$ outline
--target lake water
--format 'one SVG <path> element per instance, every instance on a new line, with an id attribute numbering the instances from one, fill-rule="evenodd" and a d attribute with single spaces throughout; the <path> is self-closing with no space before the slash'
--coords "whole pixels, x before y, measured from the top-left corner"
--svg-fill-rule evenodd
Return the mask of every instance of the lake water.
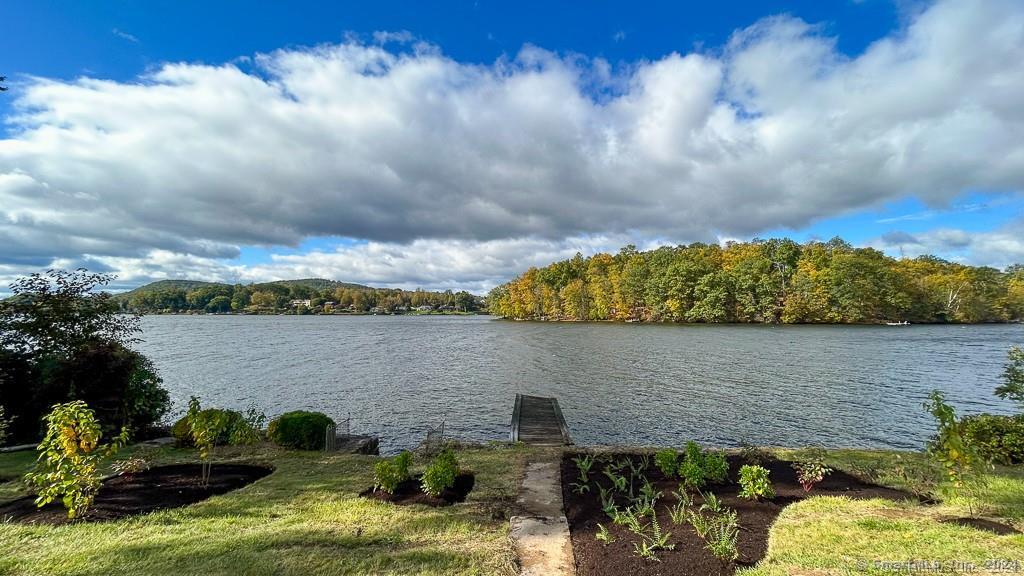
<path id="1" fill-rule="evenodd" d="M 1023 325 L 871 327 L 847 326 L 704 326 L 509 322 L 486 317 L 428 316 L 148 316 L 142 319 L 144 342 L 137 347 L 155 362 L 180 413 L 191 394 L 201 397 L 203 404 L 242 409 L 253 401 L 270 416 L 292 409 L 320 410 L 337 419 L 351 415 L 352 432 L 379 435 L 384 453 L 416 445 L 429 427 L 443 420 L 454 437 L 476 440 L 506 439 L 515 393 L 557 396 L 576 444 L 679 445 L 690 439 L 714 446 L 733 446 L 742 441 L 758 444 L 920 448 L 931 434 L 932 419 L 921 407 L 930 389 L 943 389 L 961 413 L 1011 413 L 1014 405 L 993 396 L 1010 345 L 1024 345 Z"/>

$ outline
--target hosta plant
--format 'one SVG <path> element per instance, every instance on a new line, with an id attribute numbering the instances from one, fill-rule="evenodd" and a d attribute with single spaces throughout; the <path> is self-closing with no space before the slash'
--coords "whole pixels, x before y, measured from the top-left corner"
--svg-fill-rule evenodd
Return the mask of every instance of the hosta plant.
<path id="1" fill-rule="evenodd" d="M 81 400 L 53 406 L 52 410 L 45 418 L 47 429 L 46 435 L 38 446 L 39 456 L 33 471 L 26 475 L 26 482 L 37 490 L 36 505 L 41 507 L 60 498 L 71 519 L 78 518 L 85 514 L 93 502 L 101 483 L 101 477 L 98 471 L 100 461 L 115 454 L 128 440 L 128 428 L 122 429 L 121 434 L 109 444 L 100 445 L 101 429 L 93 411 Z"/>

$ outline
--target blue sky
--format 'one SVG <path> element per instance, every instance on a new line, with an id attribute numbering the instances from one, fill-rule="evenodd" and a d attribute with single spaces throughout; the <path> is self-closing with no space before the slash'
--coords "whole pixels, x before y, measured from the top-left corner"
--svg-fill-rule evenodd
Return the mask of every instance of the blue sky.
<path id="1" fill-rule="evenodd" d="M 116 271 L 126 287 L 164 276 L 253 280 L 309 274 L 384 285 L 486 289 L 531 265 L 579 251 L 610 250 L 627 241 L 645 245 L 786 235 L 801 240 L 838 236 L 894 254 L 930 252 L 973 263 L 1000 266 L 1024 259 L 1019 235 L 1024 207 L 1021 151 L 996 146 L 1022 139 L 1012 104 L 1022 87 L 990 82 L 1019 73 L 1023 41 L 1012 26 L 1023 18 L 1021 5 L 1007 1 L 865 1 L 500 3 L 496 2 L 89 2 L 7 1 L 1 7 L 0 69 L 11 90 L 0 98 L 0 201 L 0 281 L 49 265 L 83 264 Z M 963 52 L 963 38 L 991 36 Z M 461 251 L 488 265 L 466 264 Z"/>

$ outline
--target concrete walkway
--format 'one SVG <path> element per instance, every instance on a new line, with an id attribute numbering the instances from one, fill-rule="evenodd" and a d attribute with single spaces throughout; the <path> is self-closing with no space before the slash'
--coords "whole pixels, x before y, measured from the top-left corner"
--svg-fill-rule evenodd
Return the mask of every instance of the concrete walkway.
<path id="1" fill-rule="evenodd" d="M 552 450 L 538 455 L 527 464 L 526 471 L 517 502 L 524 514 L 520 516 L 515 516 L 510 519 L 511 533 L 520 562 L 522 576 L 571 576 L 575 574 L 573 553 L 568 525 L 564 514 L 560 476 L 561 451 Z"/>

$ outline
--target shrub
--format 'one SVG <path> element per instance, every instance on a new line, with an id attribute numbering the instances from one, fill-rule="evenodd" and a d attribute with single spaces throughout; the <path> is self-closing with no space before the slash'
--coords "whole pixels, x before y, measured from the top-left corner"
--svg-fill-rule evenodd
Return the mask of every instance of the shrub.
<path id="1" fill-rule="evenodd" d="M 705 471 L 699 462 L 688 458 L 679 465 L 678 473 L 683 485 L 688 489 L 699 489 L 705 485 Z"/>
<path id="2" fill-rule="evenodd" d="M 324 448 L 326 430 L 329 425 L 333 425 L 334 421 L 323 413 L 304 411 L 293 411 L 282 414 L 269 422 L 268 429 L 268 437 L 277 444 L 282 446 L 306 450 L 320 450 Z"/>
<path id="3" fill-rule="evenodd" d="M 704 474 L 707 481 L 713 483 L 720 483 L 726 481 L 728 477 L 729 466 L 724 452 L 718 451 L 709 451 L 704 456 Z"/>
<path id="4" fill-rule="evenodd" d="M 669 478 L 676 476 L 679 467 L 678 460 L 678 456 L 675 450 L 671 449 L 663 449 L 655 452 L 655 463 L 665 476 Z"/>
<path id="5" fill-rule="evenodd" d="M 980 473 L 983 462 L 975 447 L 967 438 L 964 422 L 957 419 L 954 409 L 946 403 L 943 394 L 935 389 L 929 396 L 929 401 L 925 403 L 925 407 L 936 420 L 936 434 L 928 443 L 928 452 L 944 469 L 953 487 L 959 489 L 969 482 L 980 477 Z"/>
<path id="6" fill-rule="evenodd" d="M 798 480 L 805 492 L 809 492 L 814 485 L 822 481 L 832 470 L 824 464 L 824 454 L 822 450 L 818 449 L 812 449 L 799 459 L 792 463 L 792 468 L 796 471 Z"/>
<path id="7" fill-rule="evenodd" d="M 55 405 L 50 413 L 46 416 L 47 432 L 37 449 L 40 454 L 33 472 L 28 473 L 25 478 L 26 482 L 37 489 L 36 505 L 41 507 L 59 498 L 67 510 L 69 519 L 82 516 L 92 504 L 102 481 L 97 468 L 101 460 L 112 455 L 128 441 L 127 427 L 111 444 L 99 445 L 102 432 L 94 413 L 82 400 Z"/>
<path id="8" fill-rule="evenodd" d="M 379 461 L 374 467 L 375 487 L 383 490 L 389 493 L 393 493 L 399 484 L 409 478 L 409 467 L 412 459 L 412 455 L 409 451 L 404 451 L 392 459 Z"/>
<path id="9" fill-rule="evenodd" d="M 240 412 L 226 409 L 214 408 L 201 409 L 203 418 L 210 419 L 218 418 L 223 420 L 224 426 L 213 443 L 219 445 L 233 444 L 232 438 L 240 436 L 239 430 L 245 427 L 245 418 Z M 189 417 L 187 414 L 173 424 L 171 432 L 177 443 L 180 447 L 195 447 L 192 430 L 189 421 Z"/>
<path id="10" fill-rule="evenodd" d="M 678 467 L 677 473 L 682 480 L 683 486 L 688 489 L 700 489 L 709 482 L 717 483 L 725 481 L 728 475 L 728 464 L 724 453 L 719 451 L 704 451 L 696 443 L 691 441 L 685 446 L 683 458 Z"/>
<path id="11" fill-rule="evenodd" d="M 131 433 L 138 434 L 158 422 L 170 408 L 169 394 L 162 386 L 162 382 L 151 362 L 139 353 L 115 342 L 91 342 L 64 355 L 49 355 L 40 362 L 40 388 L 35 403 L 81 400 L 93 408 L 105 434 L 115 435 L 120 428 L 127 427 Z"/>
<path id="12" fill-rule="evenodd" d="M 1008 416 L 1002 416 L 986 414 L 963 417 L 964 435 L 968 441 L 978 452 L 980 456 L 988 460 L 1007 465 L 1019 464 L 1024 463 L 1024 415 Z"/>
<path id="13" fill-rule="evenodd" d="M 774 497 L 775 493 L 769 478 L 769 472 L 766 468 L 759 466 L 745 465 L 740 468 L 740 481 L 741 490 L 739 494 L 742 497 L 755 500 L 763 498 L 769 499 Z"/>
<path id="14" fill-rule="evenodd" d="M 446 489 L 453 487 L 455 483 L 455 479 L 459 471 L 459 464 L 454 454 L 450 449 L 446 449 L 439 454 L 431 463 L 427 468 L 422 477 L 421 482 L 421 487 L 423 492 L 431 496 L 437 497 Z"/>

